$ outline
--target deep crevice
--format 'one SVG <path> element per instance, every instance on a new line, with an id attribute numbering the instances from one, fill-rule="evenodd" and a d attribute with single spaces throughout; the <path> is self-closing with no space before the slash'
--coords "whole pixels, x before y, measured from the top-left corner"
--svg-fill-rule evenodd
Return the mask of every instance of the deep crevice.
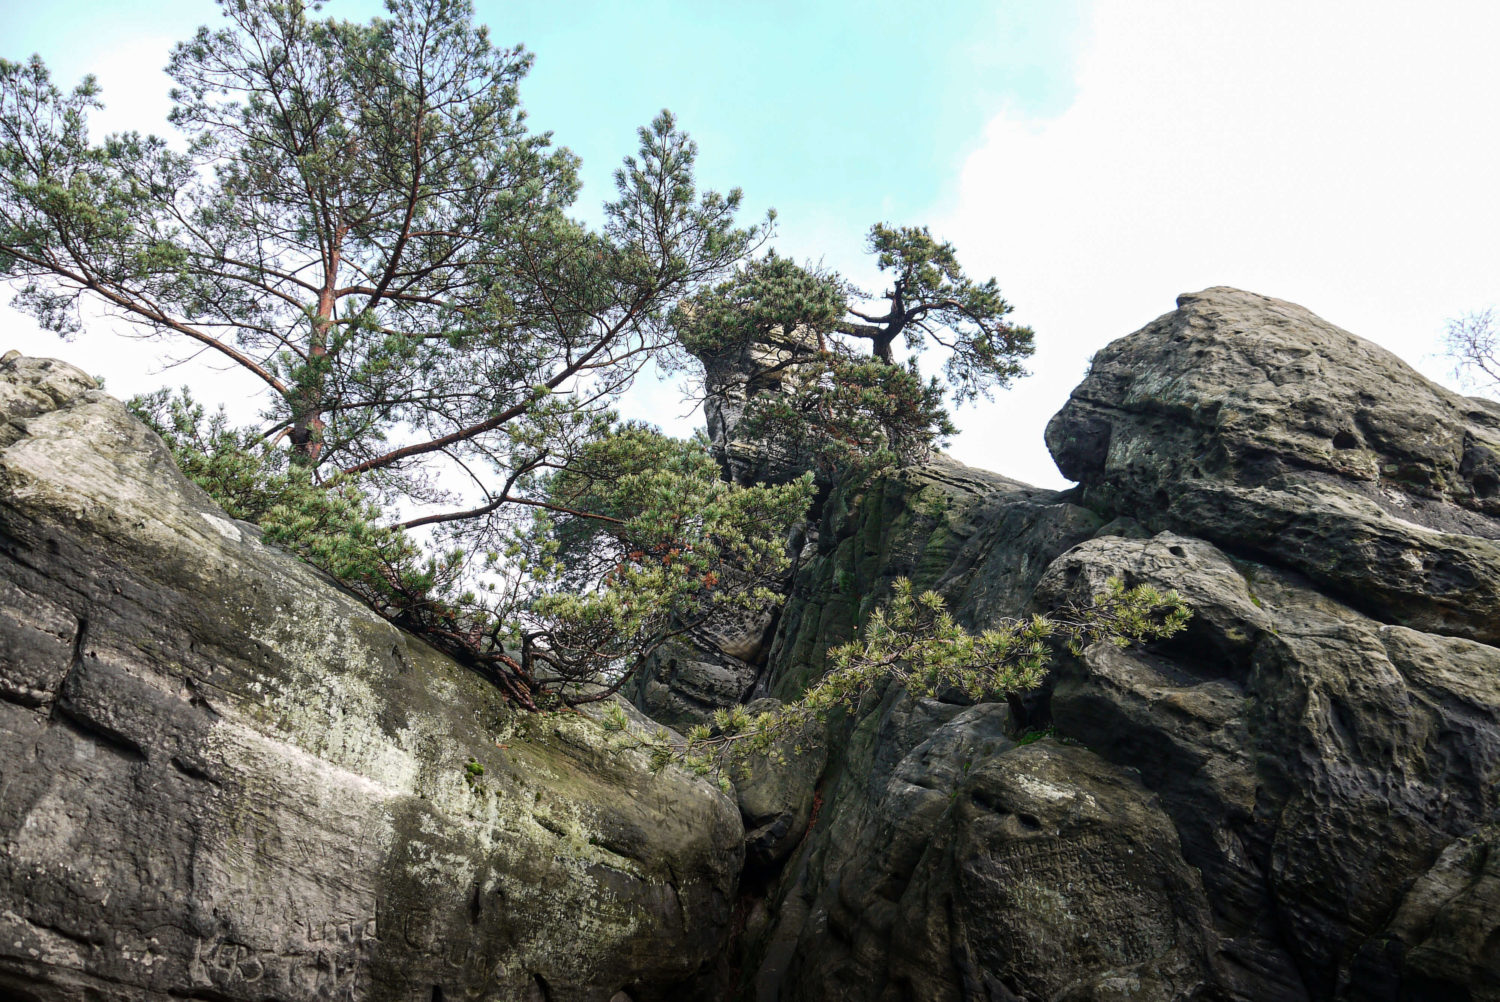
<path id="1" fill-rule="evenodd" d="M 222 782 L 217 776 L 213 775 L 197 763 L 179 756 L 172 756 L 170 762 L 180 773 L 191 778 L 207 782 L 215 786 L 222 786 Z"/>
<path id="2" fill-rule="evenodd" d="M 126 736 L 87 717 L 70 712 L 66 707 L 54 705 L 54 719 L 81 736 L 89 739 L 129 760 L 143 762 L 148 759 L 143 747 Z"/>
<path id="3" fill-rule="evenodd" d="M 90 621 L 85 617 L 79 616 L 72 647 L 71 661 L 69 670 L 60 682 L 54 697 L 60 699 L 63 691 L 74 674 L 82 666 L 83 654 Z"/>
<path id="4" fill-rule="evenodd" d="M 78 712 L 67 697 L 68 688 L 82 666 L 90 621 L 85 617 L 79 617 L 74 640 L 71 666 L 56 689 L 50 719 L 62 722 L 77 733 L 94 741 L 128 759 L 144 762 L 147 758 L 144 747 L 128 736 L 85 713 Z"/>

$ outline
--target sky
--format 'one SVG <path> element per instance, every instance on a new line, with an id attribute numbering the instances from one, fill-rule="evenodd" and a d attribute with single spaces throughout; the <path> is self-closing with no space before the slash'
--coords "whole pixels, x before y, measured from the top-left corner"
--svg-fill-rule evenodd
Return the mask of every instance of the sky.
<path id="1" fill-rule="evenodd" d="M 930 5 L 867 0 L 477 1 L 477 18 L 500 44 L 525 43 L 537 60 L 521 91 L 531 122 L 583 157 L 583 212 L 608 199 L 610 172 L 634 144 L 634 129 L 668 106 L 700 143 L 700 179 L 714 188 L 742 187 L 748 218 L 778 209 L 777 250 L 839 269 L 872 292 L 882 289 L 862 246 L 872 222 L 927 226 L 955 246 L 968 273 L 996 277 L 1018 320 L 1038 332 L 1032 374 L 988 403 L 958 411 L 957 458 L 1037 485 L 1064 486 L 1042 443 L 1042 429 L 1083 375 L 1092 352 L 1172 309 L 1178 293 L 1227 284 L 1290 300 L 1390 349 L 1432 378 L 1453 384 L 1437 344 L 1447 319 L 1500 301 L 1500 136 L 1500 3 L 1324 0 L 952 0 Z M 172 43 L 219 16 L 204 0 L 0 2 L 0 56 L 16 60 L 39 52 L 62 84 L 96 73 L 107 107 L 94 121 L 94 134 L 130 128 L 167 134 L 168 80 L 161 71 Z M 190 382 L 200 396 L 251 416 L 253 384 L 193 363 L 166 370 L 158 344 L 120 338 L 103 319 L 68 344 L 0 305 L 0 348 L 61 357 L 104 377 L 116 395 Z M 701 422 L 671 385 L 644 382 L 624 409 L 681 433 Z M 357 20 L 378 12 L 369 0 L 332 0 L 324 13 Z"/>

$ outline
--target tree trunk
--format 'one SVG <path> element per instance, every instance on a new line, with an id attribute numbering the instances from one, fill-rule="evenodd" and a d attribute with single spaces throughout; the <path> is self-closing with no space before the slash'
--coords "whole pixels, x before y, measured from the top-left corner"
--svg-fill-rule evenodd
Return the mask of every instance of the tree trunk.
<path id="1" fill-rule="evenodd" d="M 322 418 L 323 388 L 323 378 L 322 373 L 312 369 L 304 382 L 297 388 L 295 398 L 290 401 L 293 410 L 294 422 L 289 436 L 293 447 L 292 460 L 299 465 L 314 467 L 318 464 L 322 449 L 325 423 Z M 314 345 L 310 353 L 314 359 L 321 359 L 327 356 L 327 345 Z"/>
<path id="2" fill-rule="evenodd" d="M 328 355 L 328 335 L 334 316 L 336 302 L 334 294 L 341 257 L 340 247 L 337 241 L 331 251 L 313 322 L 306 378 L 298 383 L 296 399 L 291 401 L 294 421 L 290 436 L 293 447 L 293 462 L 315 468 L 321 459 L 325 423 L 322 416 L 325 402 L 323 366 Z"/>
<path id="3" fill-rule="evenodd" d="M 904 299 L 904 281 L 897 280 L 890 295 L 891 307 L 887 318 L 888 322 L 881 333 L 873 338 L 875 356 L 887 365 L 894 365 L 892 346 L 895 339 L 902 331 L 907 321 Z"/>

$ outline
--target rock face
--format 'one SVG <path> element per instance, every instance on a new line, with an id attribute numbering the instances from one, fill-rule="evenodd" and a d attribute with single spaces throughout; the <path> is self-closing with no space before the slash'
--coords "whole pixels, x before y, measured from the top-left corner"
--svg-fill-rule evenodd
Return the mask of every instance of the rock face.
<path id="1" fill-rule="evenodd" d="M 1047 442 L 1064 474 L 1082 485 L 1084 502 L 1098 511 L 1134 516 L 1155 530 L 1169 528 L 1208 539 L 1233 551 L 1254 552 L 1300 573 L 1385 621 L 1492 643 L 1500 642 L 1500 442 L 1500 404 L 1456 395 L 1430 383 L 1389 353 L 1288 303 L 1228 288 L 1180 297 L 1178 310 L 1097 353 L 1088 376 L 1047 429 Z"/>
<path id="2" fill-rule="evenodd" d="M 310 570 L 263 545 L 181 481 L 156 443 L 78 373 L 46 363 L 9 361 L 0 376 L 0 582 L 0 741 L 0 992 L 26 999 L 561 999 L 736 998 L 758 1002 L 1500 1002 L 1500 407 L 1434 387 L 1387 353 L 1285 302 L 1214 288 L 1104 350 L 1047 435 L 1075 490 L 1049 492 L 941 460 L 826 499 L 805 536 L 780 616 L 699 639 L 641 682 L 637 702 L 674 722 L 699 719 L 716 705 L 794 698 L 825 670 L 825 650 L 852 637 L 899 575 L 940 591 L 974 629 L 1094 594 L 1112 577 L 1178 589 L 1195 611 L 1186 633 L 1148 648 L 1095 647 L 1057 661 L 1047 687 L 1008 704 L 916 699 L 895 688 L 869 693 L 854 714 L 737 775 L 734 802 L 680 776 L 655 777 L 583 719 L 513 718 L 478 681 L 370 615 Z M 740 474 L 760 460 L 741 449 Z"/>
<path id="3" fill-rule="evenodd" d="M 770 638 L 778 618 L 778 609 L 718 619 L 709 629 L 700 629 L 658 652 L 625 691 L 635 705 L 654 719 L 669 726 L 687 726 L 708 721 L 716 710 L 741 704 L 764 694 L 760 682 L 764 679 Z M 801 374 L 798 360 L 816 347 L 815 337 L 801 326 L 786 338 L 778 325 L 765 343 L 758 341 L 698 357 L 703 366 L 704 408 L 712 453 L 731 482 L 747 486 L 759 483 L 784 483 L 801 475 L 811 461 L 746 432 L 745 422 L 752 398 L 764 396 L 781 397 L 794 392 Z M 807 544 L 803 531 L 797 530 L 788 545 L 794 552 Z M 775 585 L 782 593 L 791 586 L 789 578 Z"/>
<path id="4" fill-rule="evenodd" d="M 742 854 L 742 827 L 732 801 L 707 784 L 670 771 L 659 776 L 585 717 L 514 715 L 479 678 L 388 625 L 309 567 L 259 541 L 253 528 L 227 518 L 177 472 L 160 441 L 76 369 L 10 355 L 0 362 L 0 997 L 23 1000 L 506 999 L 680 999 L 720 951 L 728 930 Z"/>
<path id="5" fill-rule="evenodd" d="M 1100 646 L 1058 662 L 1047 690 L 1008 706 L 916 701 L 896 691 L 868 698 L 851 723 L 831 733 L 826 765 L 813 788 L 823 807 L 754 914 L 743 949 L 745 999 L 1351 1000 L 1500 1000 L 1500 649 L 1500 513 L 1496 498 L 1500 408 L 1434 387 L 1389 354 L 1289 304 L 1228 288 L 1182 297 L 1179 309 L 1105 349 L 1047 434 L 1058 463 L 1081 487 L 1059 495 L 941 465 L 888 479 L 861 498 L 832 497 L 773 642 L 767 672 L 772 693 L 788 699 L 822 671 L 821 651 L 851 635 L 897 574 L 938 589 L 974 628 L 1098 591 L 1109 577 L 1177 588 L 1196 611 L 1189 631 L 1169 642 L 1131 651 Z"/>
<path id="6" fill-rule="evenodd" d="M 765 441 L 745 436 L 742 427 L 752 398 L 765 394 L 793 393 L 800 375 L 797 360 L 817 348 L 815 334 L 800 326 L 786 336 L 779 325 L 773 328 L 765 341 L 755 341 L 717 353 L 698 356 L 704 367 L 705 417 L 713 452 L 732 481 L 746 485 L 762 482 L 782 482 L 797 477 L 807 468 L 805 457 L 788 454 Z"/>

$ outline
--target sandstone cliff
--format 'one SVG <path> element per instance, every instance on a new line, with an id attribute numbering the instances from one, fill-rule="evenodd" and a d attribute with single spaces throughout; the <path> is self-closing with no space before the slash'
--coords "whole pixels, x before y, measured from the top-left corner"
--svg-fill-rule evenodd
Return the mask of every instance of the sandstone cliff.
<path id="1" fill-rule="evenodd" d="M 31 1002 L 58 1000 L 567 999 L 674 999 L 721 948 L 739 870 L 741 824 L 729 800 L 709 785 L 673 772 L 651 775 L 639 753 L 617 750 L 594 723 L 578 717 L 517 715 L 473 674 L 387 624 L 306 565 L 258 541 L 254 528 L 230 520 L 178 473 L 160 441 L 75 368 L 11 355 L 0 361 L 0 997 Z"/>
<path id="2" fill-rule="evenodd" d="M 742 941 L 743 996 L 759 1000 L 1432 1000 L 1500 1000 L 1500 666 L 1499 652 L 1500 527 L 1495 458 L 1500 452 L 1500 407 L 1436 388 L 1386 352 L 1288 303 L 1224 288 L 1182 297 L 1178 310 L 1106 348 L 1048 431 L 1049 446 L 1079 489 L 1049 493 L 961 467 L 935 465 L 882 483 L 858 498 L 834 496 L 806 553 L 761 673 L 770 693 L 789 699 L 819 672 L 825 648 L 846 638 L 899 574 L 941 591 L 970 625 L 1050 607 L 1115 577 L 1178 588 L 1197 612 L 1186 635 L 1144 651 L 1098 647 L 1058 664 L 1047 691 L 1009 706 L 945 704 L 888 692 L 831 739 L 827 756 L 780 770 L 781 857 Z M 809 832 L 810 802 L 823 804 Z"/>
<path id="3" fill-rule="evenodd" d="M 513 717 L 481 684 L 221 515 L 173 470 L 157 442 L 80 374 L 56 364 L 11 358 L 0 366 L 0 991 L 25 999 L 493 999 L 1016 1000 L 1171 1002 L 1178 1000 L 1500 1001 L 1500 406 L 1436 388 L 1386 352 L 1286 302 L 1214 288 L 1102 351 L 1047 435 L 1075 490 L 1051 493 L 941 460 L 850 494 L 834 491 L 805 535 L 782 613 L 675 654 L 636 690 L 642 706 L 683 721 L 731 701 L 795 697 L 901 575 L 942 591 L 969 625 L 1051 607 L 1114 577 L 1178 588 L 1196 611 L 1188 633 L 1148 649 L 1097 648 L 1059 662 L 1046 689 L 1012 703 L 969 705 L 878 692 L 807 753 L 757 764 L 731 801 L 677 774 L 655 777 L 583 720 Z"/>

